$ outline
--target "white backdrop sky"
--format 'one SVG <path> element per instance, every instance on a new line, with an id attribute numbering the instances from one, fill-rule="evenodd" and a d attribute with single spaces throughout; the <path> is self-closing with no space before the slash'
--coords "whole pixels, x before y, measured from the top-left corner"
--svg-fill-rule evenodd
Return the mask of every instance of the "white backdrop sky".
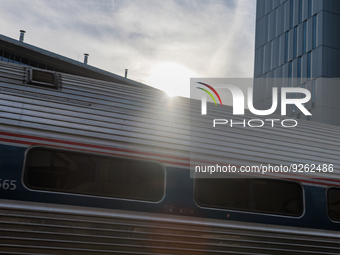
<path id="1" fill-rule="evenodd" d="M 82 62 L 84 53 L 89 53 L 89 64 L 119 75 L 124 76 L 124 69 L 129 69 L 128 78 L 145 83 L 163 90 L 171 94 L 189 96 L 190 77 L 223 78 L 249 78 L 253 76 L 255 23 L 255 0 L 122 0 L 0 0 L 0 34 L 18 39 L 20 29 L 26 30 L 25 42 L 33 45 Z"/>

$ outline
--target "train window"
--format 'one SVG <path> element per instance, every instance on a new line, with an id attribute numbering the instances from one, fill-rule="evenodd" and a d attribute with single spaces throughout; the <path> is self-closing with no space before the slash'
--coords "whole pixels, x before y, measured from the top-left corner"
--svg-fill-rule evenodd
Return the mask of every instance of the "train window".
<path id="1" fill-rule="evenodd" d="M 26 186 L 32 189 L 80 194 L 108 197 L 156 202 L 161 200 L 164 196 L 165 184 L 165 170 L 163 166 L 157 162 L 131 159 L 125 158 L 100 156 L 91 154 L 35 147 L 27 152 L 24 180 Z"/>
<path id="2" fill-rule="evenodd" d="M 302 186 L 296 182 L 291 181 L 268 179 L 248 179 L 244 178 L 234 179 L 205 179 L 197 178 L 195 181 L 195 198 L 198 205 L 204 207 L 245 211 L 272 214 L 291 216 L 301 216 L 303 211 L 303 195 Z"/>
<path id="3" fill-rule="evenodd" d="M 9 59 L 10 64 L 11 63 L 15 63 L 14 58 L 15 60 L 15 55 L 14 54 L 10 54 Z"/>
<path id="4" fill-rule="evenodd" d="M 19 56 L 15 56 L 14 63 L 19 64 L 21 64 L 21 57 Z"/>
<path id="5" fill-rule="evenodd" d="M 340 221 L 340 188 L 330 188 L 327 193 L 328 207 L 329 215 L 331 219 L 338 221 Z"/>
<path id="6" fill-rule="evenodd" d="M 37 65 L 39 64 L 35 61 L 31 60 L 30 62 L 30 66 L 35 67 L 39 66 Z"/>
<path id="7" fill-rule="evenodd" d="M 24 65 L 29 66 L 29 59 L 23 58 L 22 59 L 21 64 Z"/>
<path id="8" fill-rule="evenodd" d="M 8 52 L 4 52 L 3 55 L 2 61 L 6 62 L 10 62 L 9 61 L 10 54 Z"/>

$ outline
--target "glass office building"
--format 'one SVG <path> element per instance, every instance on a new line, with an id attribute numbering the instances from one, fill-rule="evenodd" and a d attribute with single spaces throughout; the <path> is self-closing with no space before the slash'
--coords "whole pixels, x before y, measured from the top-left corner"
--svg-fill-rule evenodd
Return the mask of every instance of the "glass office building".
<path id="1" fill-rule="evenodd" d="M 255 61 L 254 78 L 285 78 L 270 80 L 272 79 L 259 80 L 254 83 L 254 104 L 259 109 L 270 109 L 272 102 L 272 87 L 276 87 L 287 86 L 308 88 L 312 95 L 312 99 L 306 106 L 313 116 L 305 117 L 299 110 L 292 106 L 287 109 L 287 114 L 293 117 L 336 125 L 340 125 L 340 118 L 334 118 L 340 114 L 340 101 L 335 97 L 340 94 L 340 86 L 335 82 L 326 81 L 320 78 L 333 78 L 340 77 L 340 1 L 336 0 L 257 0 L 256 24 Z M 292 98 L 302 96 L 299 94 L 291 94 Z M 278 108 L 276 114 L 281 114 Z"/>

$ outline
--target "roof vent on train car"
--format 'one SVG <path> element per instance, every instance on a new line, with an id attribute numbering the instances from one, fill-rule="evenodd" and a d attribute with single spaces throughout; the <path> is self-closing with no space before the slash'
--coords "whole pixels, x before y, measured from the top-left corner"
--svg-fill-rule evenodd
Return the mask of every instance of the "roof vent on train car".
<path id="1" fill-rule="evenodd" d="M 89 54 L 88 53 L 84 53 L 84 64 L 88 65 L 86 64 L 88 64 L 88 60 Z"/>
<path id="2" fill-rule="evenodd" d="M 59 89 L 59 78 L 57 74 L 55 72 L 38 69 L 32 69 L 32 68 L 28 70 L 28 76 L 27 74 L 28 81 L 27 79 L 28 84 L 36 85 L 48 88 L 55 89 Z"/>
<path id="3" fill-rule="evenodd" d="M 26 32 L 25 30 L 20 30 L 20 34 L 19 41 L 22 42 L 24 41 L 24 36 Z"/>

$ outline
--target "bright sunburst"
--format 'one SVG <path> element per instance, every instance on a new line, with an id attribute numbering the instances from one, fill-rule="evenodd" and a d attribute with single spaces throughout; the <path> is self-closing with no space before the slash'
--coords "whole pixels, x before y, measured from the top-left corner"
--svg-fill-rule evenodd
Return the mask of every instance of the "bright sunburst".
<path id="1" fill-rule="evenodd" d="M 189 97 L 190 93 L 190 78 L 197 77 L 197 74 L 183 66 L 175 63 L 165 63 L 158 66 L 151 71 L 150 76 L 148 80 L 150 81 L 151 85 L 156 87 L 166 92 L 170 96 L 180 96 Z"/>

